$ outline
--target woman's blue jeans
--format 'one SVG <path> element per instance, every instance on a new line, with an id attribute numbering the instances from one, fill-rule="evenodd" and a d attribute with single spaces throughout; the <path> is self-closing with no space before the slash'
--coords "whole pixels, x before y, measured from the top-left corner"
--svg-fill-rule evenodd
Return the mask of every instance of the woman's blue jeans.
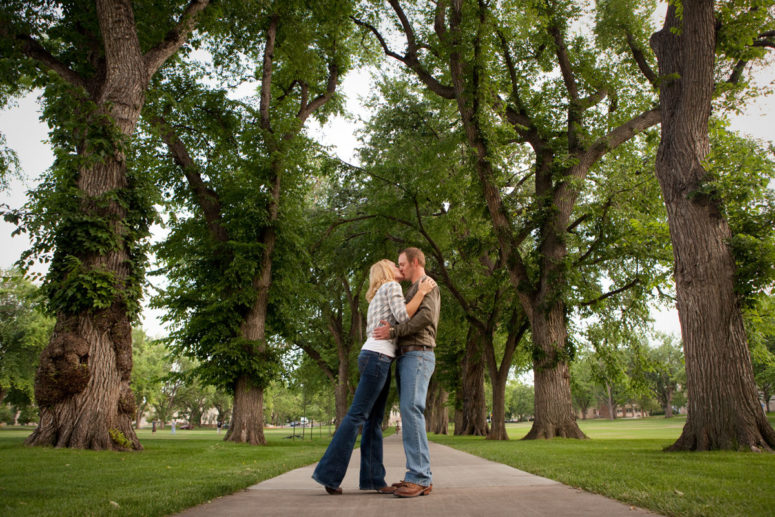
<path id="1" fill-rule="evenodd" d="M 393 358 L 373 351 L 363 350 L 358 357 L 358 364 L 360 379 L 351 406 L 342 421 L 326 451 L 311 477 L 324 486 L 339 487 L 346 473 L 360 426 L 362 425 L 360 481 L 359 486 L 361 490 L 377 489 L 386 486 L 383 459 L 383 440 L 381 427 L 390 385 L 390 369 Z"/>

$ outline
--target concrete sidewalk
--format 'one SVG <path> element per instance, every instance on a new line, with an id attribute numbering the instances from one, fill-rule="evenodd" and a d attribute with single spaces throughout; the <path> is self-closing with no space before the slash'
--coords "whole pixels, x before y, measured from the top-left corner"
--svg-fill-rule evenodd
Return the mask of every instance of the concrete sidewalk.
<path id="1" fill-rule="evenodd" d="M 455 517 L 460 516 L 549 516 L 553 517 L 598 516 L 623 516 L 656 515 L 604 497 L 572 488 L 552 480 L 540 477 L 431 442 L 430 447 L 434 488 L 429 496 L 405 499 L 358 489 L 359 449 L 354 451 L 347 474 L 342 484 L 344 495 L 331 496 L 311 478 L 315 465 L 299 468 L 236 493 L 184 511 L 179 516 L 192 517 L 276 515 L 281 516 L 394 516 L 398 517 L 423 516 Z M 388 484 L 403 479 L 405 459 L 399 435 L 393 435 L 384 441 L 384 456 Z"/>

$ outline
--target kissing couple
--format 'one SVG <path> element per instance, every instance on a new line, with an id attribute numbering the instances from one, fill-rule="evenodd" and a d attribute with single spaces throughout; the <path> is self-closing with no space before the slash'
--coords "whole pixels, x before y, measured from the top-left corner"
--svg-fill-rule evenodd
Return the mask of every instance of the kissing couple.
<path id="1" fill-rule="evenodd" d="M 419 248 L 410 247 L 400 251 L 397 265 L 386 258 L 371 266 L 366 298 L 369 303 L 367 319 L 367 338 L 358 357 L 360 378 L 352 403 L 312 476 L 330 495 L 342 495 L 341 482 L 345 476 L 359 429 L 362 425 L 360 478 L 359 489 L 408 498 L 431 494 L 432 486 L 429 449 L 424 414 L 428 385 L 435 366 L 434 350 L 440 311 L 440 293 L 436 282 L 425 274 L 425 256 Z M 383 462 L 383 448 L 382 423 L 389 391 L 391 366 L 395 360 L 402 429 L 402 436 L 407 470 L 403 480 L 388 485 L 385 479 L 386 471 Z M 412 284 L 404 296 L 400 285 L 401 280 Z"/>

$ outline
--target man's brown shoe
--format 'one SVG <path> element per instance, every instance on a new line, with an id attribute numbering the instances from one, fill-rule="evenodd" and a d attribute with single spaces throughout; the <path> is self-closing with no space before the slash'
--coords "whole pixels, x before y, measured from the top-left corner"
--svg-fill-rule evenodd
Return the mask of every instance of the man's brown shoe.
<path id="1" fill-rule="evenodd" d="M 383 487 L 379 489 L 376 491 L 382 494 L 394 494 L 394 493 L 396 489 L 404 484 L 404 483 L 403 479 L 402 481 L 394 483 L 388 486 Z"/>
<path id="2" fill-rule="evenodd" d="M 325 489 L 328 494 L 333 495 L 342 495 L 343 491 L 342 491 L 341 487 L 335 487 L 325 486 Z"/>
<path id="3" fill-rule="evenodd" d="M 429 486 L 425 486 L 409 482 L 403 482 L 393 493 L 394 496 L 403 498 L 407 498 L 428 495 L 432 492 L 432 484 Z"/>

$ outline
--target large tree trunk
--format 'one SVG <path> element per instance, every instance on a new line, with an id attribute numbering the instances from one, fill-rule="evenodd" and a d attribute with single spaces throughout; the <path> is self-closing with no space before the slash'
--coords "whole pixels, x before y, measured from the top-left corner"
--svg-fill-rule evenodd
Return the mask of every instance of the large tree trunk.
<path id="1" fill-rule="evenodd" d="M 730 230 L 722 214 L 719 200 L 701 190 L 707 178 L 703 163 L 709 151 L 708 122 L 714 88 L 715 40 L 715 19 L 712 1 L 688 0 L 683 2 L 683 23 L 677 18 L 675 4 L 669 6 L 664 28 L 651 37 L 662 77 L 676 77 L 661 84 L 662 136 L 656 163 L 656 172 L 666 207 L 674 254 L 677 298 L 686 362 L 688 406 L 688 418 L 682 434 L 669 450 L 703 450 L 720 449 L 755 450 L 775 448 L 775 433 L 761 410 L 740 310 L 734 288 L 735 263 L 728 245 Z"/>
<path id="2" fill-rule="evenodd" d="M 550 439 L 555 437 L 574 438 L 587 438 L 577 425 L 572 406 L 569 367 L 564 354 L 567 332 L 563 308 L 560 303 L 555 303 L 548 311 L 538 308 L 533 311 L 532 330 L 534 346 L 538 349 L 534 361 L 535 417 L 531 430 L 523 439 Z"/>
<path id="3" fill-rule="evenodd" d="M 135 400 L 128 383 L 132 366 L 131 343 L 131 329 L 125 308 L 115 306 L 92 316 L 59 316 L 50 342 L 42 354 L 35 381 L 35 396 L 40 409 L 40 421 L 38 427 L 26 440 L 26 444 L 101 450 L 106 449 L 125 450 L 142 448 L 131 425 L 135 410 Z"/>
<path id="4" fill-rule="evenodd" d="M 244 375 L 237 380 L 235 391 L 233 414 L 230 426 L 224 440 L 255 445 L 264 445 L 266 441 L 263 430 L 263 389 L 256 387 L 250 378 Z"/>
<path id="5" fill-rule="evenodd" d="M 480 346 L 479 335 L 469 328 L 465 353 L 462 366 L 462 385 L 457 395 L 462 399 L 460 420 L 459 424 L 456 417 L 455 435 L 463 435 L 486 436 L 488 431 L 486 416 L 487 411 L 486 406 L 484 383 L 485 368 Z"/>

